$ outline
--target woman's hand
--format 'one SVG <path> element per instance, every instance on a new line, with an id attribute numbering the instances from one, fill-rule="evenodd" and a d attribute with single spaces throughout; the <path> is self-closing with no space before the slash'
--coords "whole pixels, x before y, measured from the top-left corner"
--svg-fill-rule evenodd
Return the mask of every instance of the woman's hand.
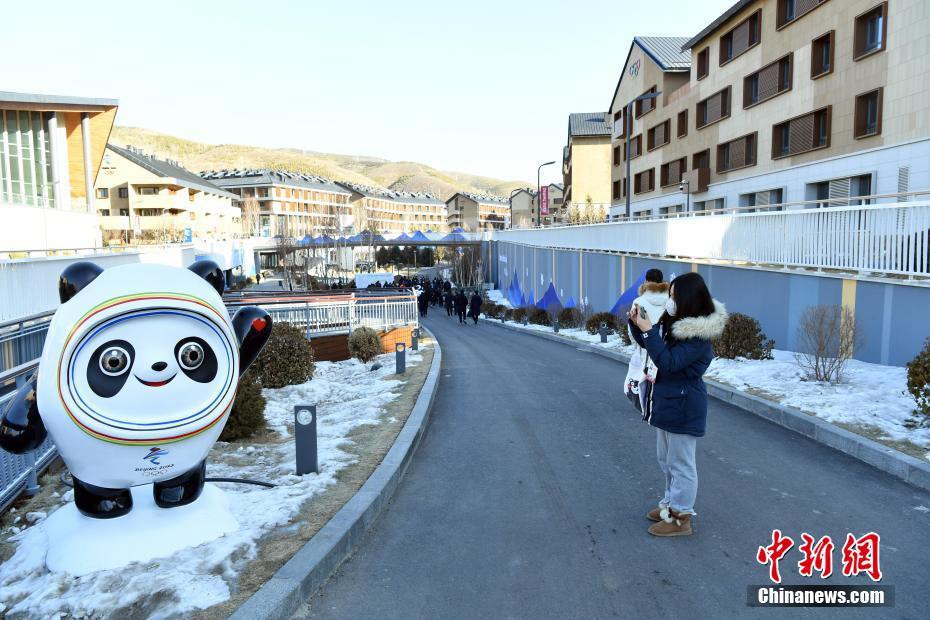
<path id="1" fill-rule="evenodd" d="M 640 316 L 639 310 L 639 306 L 635 305 L 628 313 L 628 317 L 641 331 L 646 332 L 652 328 L 652 323 L 648 317 L 648 315 L 644 318 Z"/>

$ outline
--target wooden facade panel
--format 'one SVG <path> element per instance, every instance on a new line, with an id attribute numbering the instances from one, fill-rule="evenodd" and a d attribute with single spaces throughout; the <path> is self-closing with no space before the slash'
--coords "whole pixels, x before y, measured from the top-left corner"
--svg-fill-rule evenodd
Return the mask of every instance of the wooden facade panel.
<path id="1" fill-rule="evenodd" d="M 342 361 L 350 358 L 348 346 L 348 334 L 340 334 L 342 335 L 324 336 L 312 338 L 310 342 L 314 353 L 314 359 L 318 361 Z"/>

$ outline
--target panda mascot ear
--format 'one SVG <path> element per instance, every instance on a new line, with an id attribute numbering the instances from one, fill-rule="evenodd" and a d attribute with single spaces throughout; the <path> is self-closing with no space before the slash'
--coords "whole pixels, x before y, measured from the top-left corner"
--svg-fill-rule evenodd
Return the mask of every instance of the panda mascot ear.
<path id="1" fill-rule="evenodd" d="M 87 286 L 103 272 L 102 268 L 94 263 L 86 261 L 79 261 L 68 266 L 61 274 L 59 280 L 59 295 L 61 303 L 65 303 L 71 299 Z"/>
<path id="2" fill-rule="evenodd" d="M 225 291 L 225 274 L 213 260 L 201 259 L 189 266 L 188 269 L 204 279 L 215 289 L 221 297 Z"/>

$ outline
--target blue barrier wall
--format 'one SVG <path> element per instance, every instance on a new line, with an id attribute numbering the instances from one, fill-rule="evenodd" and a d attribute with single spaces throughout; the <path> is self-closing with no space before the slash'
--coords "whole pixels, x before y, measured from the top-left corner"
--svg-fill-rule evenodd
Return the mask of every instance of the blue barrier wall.
<path id="1" fill-rule="evenodd" d="M 807 307 L 822 304 L 843 304 L 845 287 L 847 291 L 846 303 L 854 312 L 864 338 L 854 353 L 857 360 L 902 366 L 914 357 L 930 334 L 930 287 L 893 282 L 854 281 L 822 274 L 772 271 L 592 252 L 536 248 L 504 242 L 493 242 L 489 253 L 489 278 L 502 290 L 508 289 L 517 273 L 521 291 L 539 301 L 551 282 L 564 305 L 571 296 L 579 305 L 586 301 L 593 311 L 609 311 L 621 294 L 646 270 L 654 267 L 662 269 L 667 278 L 695 270 L 704 277 L 714 296 L 725 303 L 730 311 L 744 313 L 757 319 L 768 337 L 774 339 L 778 349 L 795 350 L 797 346 L 797 322 Z"/>

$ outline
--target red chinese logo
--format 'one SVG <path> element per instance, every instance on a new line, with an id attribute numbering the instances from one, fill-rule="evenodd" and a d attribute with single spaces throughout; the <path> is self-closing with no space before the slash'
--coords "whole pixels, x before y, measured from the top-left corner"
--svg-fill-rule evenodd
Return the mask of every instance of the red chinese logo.
<path id="1" fill-rule="evenodd" d="M 815 570 L 820 573 L 822 579 L 828 578 L 833 572 L 832 554 L 834 549 L 834 544 L 829 536 L 825 536 L 814 544 L 814 537 L 806 533 L 801 534 L 803 542 L 799 547 L 799 551 L 805 556 L 798 562 L 800 576 L 812 577 Z"/>
<path id="2" fill-rule="evenodd" d="M 781 578 L 778 563 L 783 557 L 794 545 L 794 541 L 789 537 L 783 536 L 780 530 L 774 529 L 772 535 L 772 543 L 768 546 L 758 548 L 756 560 L 762 565 L 769 564 L 770 580 L 775 583 L 781 583 Z"/>
<path id="3" fill-rule="evenodd" d="M 843 562 L 843 576 L 854 576 L 864 572 L 874 581 L 880 581 L 882 577 L 879 558 L 880 536 L 876 533 L 870 532 L 857 539 L 852 533 L 848 534 L 842 550 Z"/>
<path id="4" fill-rule="evenodd" d="M 882 578 L 880 563 L 880 536 L 874 532 L 870 532 L 858 538 L 851 533 L 847 534 L 846 540 L 842 548 L 842 574 L 848 578 L 863 573 L 878 583 Z M 824 536 L 818 540 L 806 532 L 801 534 L 802 543 L 797 547 L 802 557 L 797 563 L 800 576 L 813 577 L 816 571 L 822 579 L 826 579 L 833 574 L 833 553 L 835 546 L 830 536 Z M 774 583 L 781 583 L 779 563 L 794 545 L 794 539 L 784 535 L 778 528 L 772 531 L 772 540 L 769 545 L 758 547 L 756 561 L 769 567 L 769 578 Z"/>

